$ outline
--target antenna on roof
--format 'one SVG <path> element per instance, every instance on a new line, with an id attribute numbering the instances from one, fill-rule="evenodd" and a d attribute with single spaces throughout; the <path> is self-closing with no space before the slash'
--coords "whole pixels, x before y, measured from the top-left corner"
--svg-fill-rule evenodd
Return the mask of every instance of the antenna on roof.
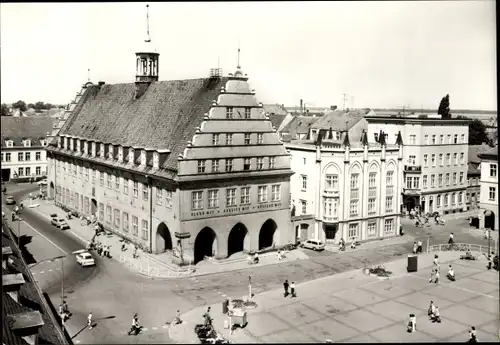
<path id="1" fill-rule="evenodd" d="M 349 123 L 348 119 L 346 122 L 345 120 L 346 126 L 346 132 L 348 132 L 348 121 Z"/>
<path id="2" fill-rule="evenodd" d="M 238 39 L 238 48 L 237 53 L 238 51 L 237 58 L 237 68 L 239 69 L 241 68 L 240 63 L 240 42 Z"/>
<path id="3" fill-rule="evenodd" d="M 148 43 L 151 42 L 149 27 L 149 4 L 147 4 L 146 7 L 147 23 L 147 37 L 145 41 L 146 42 Z"/>
<path id="4" fill-rule="evenodd" d="M 88 69 L 88 82 L 90 82 L 90 69 Z"/>

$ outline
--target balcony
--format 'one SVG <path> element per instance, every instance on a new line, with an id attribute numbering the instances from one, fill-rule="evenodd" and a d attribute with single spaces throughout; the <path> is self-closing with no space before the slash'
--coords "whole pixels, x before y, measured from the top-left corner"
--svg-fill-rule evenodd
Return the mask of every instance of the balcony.
<path id="1" fill-rule="evenodd" d="M 421 192 L 419 188 L 403 188 L 403 193 L 407 195 L 420 195 L 420 191 Z"/>
<path id="2" fill-rule="evenodd" d="M 420 165 L 405 165 L 404 168 L 404 172 L 422 173 L 422 166 Z"/>
<path id="3" fill-rule="evenodd" d="M 323 221 L 326 222 L 332 223 L 336 222 L 340 221 L 339 220 L 338 216 L 323 216 Z"/>
<path id="4" fill-rule="evenodd" d="M 323 196 L 326 197 L 339 197 L 339 190 L 327 189 L 326 188 L 323 192 Z"/>

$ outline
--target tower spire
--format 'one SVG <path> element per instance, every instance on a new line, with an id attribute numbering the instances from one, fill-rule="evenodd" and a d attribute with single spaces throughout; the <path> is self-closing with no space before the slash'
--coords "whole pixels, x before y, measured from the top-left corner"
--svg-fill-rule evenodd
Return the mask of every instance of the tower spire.
<path id="1" fill-rule="evenodd" d="M 147 36 L 145 40 L 145 42 L 149 43 L 150 42 L 151 42 L 149 27 L 149 4 L 146 5 L 147 27 Z"/>

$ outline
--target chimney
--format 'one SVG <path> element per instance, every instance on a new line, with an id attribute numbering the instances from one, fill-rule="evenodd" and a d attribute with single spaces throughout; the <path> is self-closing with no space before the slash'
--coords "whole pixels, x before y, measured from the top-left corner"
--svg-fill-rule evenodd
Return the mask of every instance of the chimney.
<path id="1" fill-rule="evenodd" d="M 303 114 L 303 101 L 304 100 L 300 99 L 300 114 Z"/>
<path id="2" fill-rule="evenodd" d="M 44 322 L 41 313 L 38 311 L 32 311 L 28 312 L 25 312 L 7 315 L 7 320 L 10 328 L 14 333 L 23 338 L 28 344 L 33 345 L 38 344 L 38 333 L 40 329 L 44 324 Z"/>
<path id="3" fill-rule="evenodd" d="M 25 282 L 23 275 L 20 273 L 16 274 L 8 274 L 2 275 L 2 285 L 3 289 L 14 301 L 18 302 L 19 300 L 19 291 L 21 287 Z"/>
<path id="4" fill-rule="evenodd" d="M 5 246 L 7 247 L 2 247 L 2 267 L 5 269 L 7 269 L 7 263 L 9 258 L 13 253 L 12 248 L 9 246 Z"/>

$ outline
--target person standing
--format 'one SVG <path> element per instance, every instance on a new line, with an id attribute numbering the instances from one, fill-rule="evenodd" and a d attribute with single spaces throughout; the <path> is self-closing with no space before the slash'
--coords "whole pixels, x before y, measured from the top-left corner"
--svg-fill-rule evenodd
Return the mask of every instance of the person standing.
<path id="1" fill-rule="evenodd" d="M 453 243 L 454 245 L 454 233 L 452 233 L 454 232 L 450 233 L 448 244 L 452 245 Z"/>
<path id="2" fill-rule="evenodd" d="M 92 323 L 92 312 L 90 312 L 87 318 L 87 324 L 90 330 L 91 329 L 93 328 Z"/>
<path id="3" fill-rule="evenodd" d="M 418 240 L 417 245 L 417 253 L 422 253 L 422 241 L 420 240 Z"/>
<path id="4" fill-rule="evenodd" d="M 435 278 L 434 283 L 437 284 L 438 284 L 440 276 L 439 268 L 438 270 L 437 268 L 434 276 Z"/>
<path id="5" fill-rule="evenodd" d="M 291 295 L 292 299 L 294 297 L 296 297 L 295 283 L 293 281 L 290 286 L 291 291 Z"/>
<path id="6" fill-rule="evenodd" d="M 476 330 L 474 326 L 472 326 L 470 331 L 469 332 L 469 340 L 468 342 L 476 343 L 478 342 L 477 337 Z"/>
<path id="7" fill-rule="evenodd" d="M 417 242 L 414 242 L 413 247 L 413 254 L 417 254 L 417 251 L 418 247 Z"/>
<path id="8" fill-rule="evenodd" d="M 284 292 L 284 297 L 287 297 L 289 293 L 288 291 L 289 287 L 289 285 L 288 280 L 285 280 L 284 284 L 283 282 Z"/>

